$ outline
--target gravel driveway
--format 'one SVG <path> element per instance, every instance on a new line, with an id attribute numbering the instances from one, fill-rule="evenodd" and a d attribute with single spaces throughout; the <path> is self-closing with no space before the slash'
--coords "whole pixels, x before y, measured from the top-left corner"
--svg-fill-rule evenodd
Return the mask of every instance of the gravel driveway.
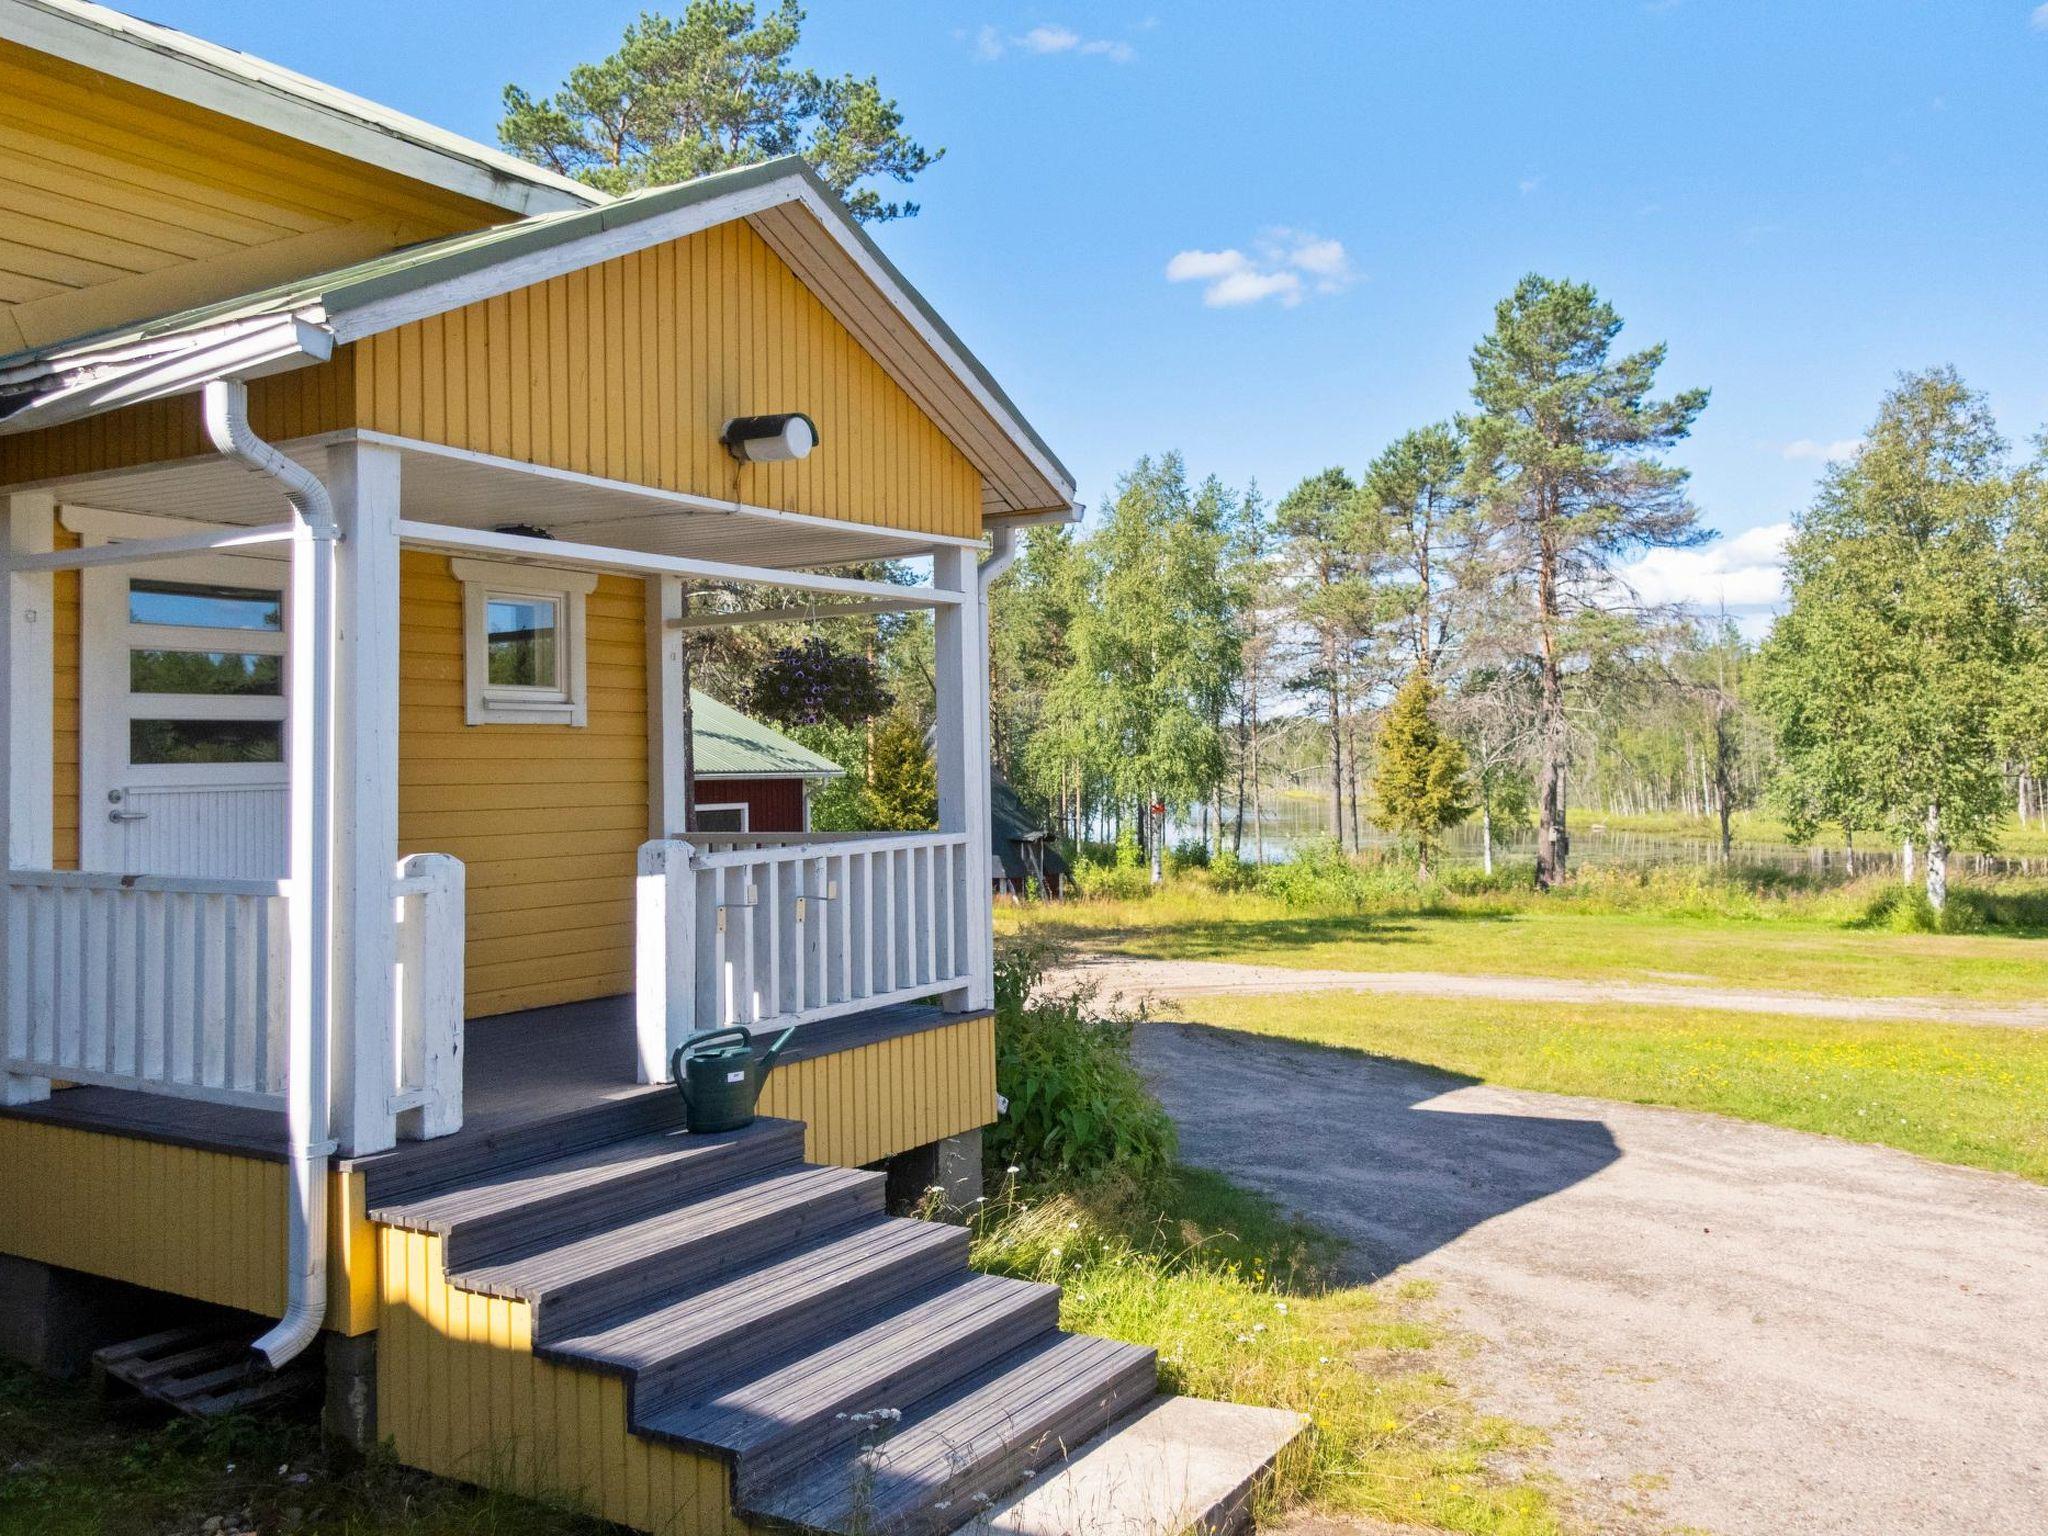
<path id="1" fill-rule="evenodd" d="M 1139 1059 L 1181 1129 L 1183 1156 L 1278 1198 L 1349 1241 L 1365 1276 L 1425 1277 L 1480 1348 L 1459 1374 L 1489 1408 L 1550 1432 L 1552 1462 L 1596 1530 L 1633 1532 L 1672 1524 L 1732 1536 L 1937 1536 L 2048 1531 L 2048 1188 L 1878 1149 L 1700 1114 L 1494 1088 L 1426 1068 L 1191 1024 L 1147 1024 L 1139 1030 Z"/>

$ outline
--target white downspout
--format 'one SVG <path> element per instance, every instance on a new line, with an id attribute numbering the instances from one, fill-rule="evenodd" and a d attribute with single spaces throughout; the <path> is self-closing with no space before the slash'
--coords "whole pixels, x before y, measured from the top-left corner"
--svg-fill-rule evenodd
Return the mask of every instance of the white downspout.
<path id="1" fill-rule="evenodd" d="M 272 1369 L 289 1362 L 317 1338 L 326 1304 L 327 1170 L 331 1153 L 329 1104 L 332 936 L 332 773 L 334 545 L 339 536 L 329 494 L 319 478 L 256 435 L 249 425 L 246 385 L 237 378 L 206 383 L 202 416 L 215 450 L 278 482 L 297 516 L 292 555 L 289 655 L 290 873 L 289 931 L 291 963 L 287 1049 L 288 1225 L 288 1286 L 286 1314 L 252 1346 Z"/>

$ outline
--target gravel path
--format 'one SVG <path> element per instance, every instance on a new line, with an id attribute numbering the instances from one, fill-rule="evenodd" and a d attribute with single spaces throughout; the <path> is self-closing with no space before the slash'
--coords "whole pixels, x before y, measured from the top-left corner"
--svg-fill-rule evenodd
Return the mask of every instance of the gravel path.
<path id="1" fill-rule="evenodd" d="M 1597 1531 L 1630 1533 L 1680 1526 L 1732 1536 L 1984 1536 L 2048 1529 L 2048 1189 L 1893 1152 L 1711 1116 L 1495 1088 L 1427 1069 L 1191 1024 L 1148 1024 L 1139 1030 L 1139 1059 L 1181 1129 L 1183 1156 L 1272 1195 L 1349 1241 L 1364 1274 L 1425 1278 L 1479 1348 L 1457 1371 L 1489 1408 L 1550 1432 L 1550 1460 Z"/>
<path id="2" fill-rule="evenodd" d="M 1580 1004 L 1611 1003 L 1672 1008 L 1696 1008 L 1865 1020 L 1893 1020 L 2048 1029 L 2048 1005 L 1991 1005 L 1912 997 L 1857 998 L 1792 992 L 1769 992 L 1696 985 L 1574 980 L 1504 975 L 1464 975 L 1409 971 L 1361 972 L 1208 961 L 1162 961 L 1113 956 L 1089 956 L 1060 969 L 1050 979 L 1054 985 L 1083 982 L 1100 987 L 1103 993 L 1180 999 L 1233 994 L 1262 995 L 1339 991 L 1447 998 Z"/>

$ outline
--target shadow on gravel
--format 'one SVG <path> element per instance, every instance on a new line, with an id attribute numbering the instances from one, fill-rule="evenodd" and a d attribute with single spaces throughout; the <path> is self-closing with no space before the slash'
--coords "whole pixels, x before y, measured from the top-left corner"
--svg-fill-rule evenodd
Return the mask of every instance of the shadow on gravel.
<path id="1" fill-rule="evenodd" d="M 1450 1242 L 1482 1223 L 1572 1186 L 1613 1164 L 1621 1153 L 1606 1125 L 1597 1119 L 1476 1113 L 1432 1102 L 1480 1080 L 1400 1060 L 1194 1023 L 1148 1023 L 1137 1031 L 1139 1063 L 1179 1129 L 1183 1160 L 1237 1177 L 1283 1200 L 1352 1246 L 1358 1279 L 1375 1280 Z"/>

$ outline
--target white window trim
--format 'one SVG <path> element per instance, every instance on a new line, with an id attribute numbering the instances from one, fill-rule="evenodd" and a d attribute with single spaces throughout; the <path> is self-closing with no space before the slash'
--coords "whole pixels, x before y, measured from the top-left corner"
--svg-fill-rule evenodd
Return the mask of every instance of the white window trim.
<path id="1" fill-rule="evenodd" d="M 750 807 L 748 802 L 714 802 L 697 804 L 695 810 L 700 817 L 704 812 L 719 811 L 739 811 L 739 823 L 736 833 L 744 834 L 750 831 Z M 710 835 L 722 835 L 717 832 Z"/>
<path id="2" fill-rule="evenodd" d="M 588 725 L 586 598 L 600 580 L 597 572 L 500 561 L 453 558 L 449 563 L 452 574 L 463 587 L 464 608 L 466 715 L 468 725 L 523 724 Z M 557 603 L 561 633 L 557 642 L 564 677 L 562 691 L 489 685 L 485 611 L 493 595 L 550 599 Z"/>

